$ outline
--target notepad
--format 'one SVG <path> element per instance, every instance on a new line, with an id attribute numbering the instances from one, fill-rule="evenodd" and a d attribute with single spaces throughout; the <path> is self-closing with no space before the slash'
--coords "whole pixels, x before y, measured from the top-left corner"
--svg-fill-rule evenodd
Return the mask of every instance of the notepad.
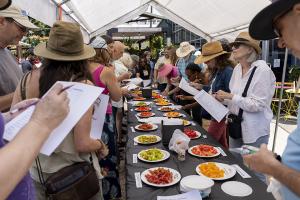
<path id="1" fill-rule="evenodd" d="M 93 104 L 98 97 L 100 96 L 104 89 L 104 88 L 97 87 L 81 83 L 73 82 L 67 82 L 59 81 L 54 84 L 60 83 L 65 87 L 71 85 L 75 85 L 67 90 L 69 101 L 70 99 L 69 105 L 70 111 L 66 118 L 62 122 L 56 129 L 54 129 L 42 147 L 40 153 L 44 154 L 49 156 L 60 144 L 66 136 L 70 133 L 72 129 L 81 118 Z M 20 130 L 24 125 L 28 123 L 35 108 L 35 106 L 31 106 L 15 118 L 5 125 L 4 139 L 10 141 L 18 134 Z M 105 115 L 102 116 L 105 117 Z"/>

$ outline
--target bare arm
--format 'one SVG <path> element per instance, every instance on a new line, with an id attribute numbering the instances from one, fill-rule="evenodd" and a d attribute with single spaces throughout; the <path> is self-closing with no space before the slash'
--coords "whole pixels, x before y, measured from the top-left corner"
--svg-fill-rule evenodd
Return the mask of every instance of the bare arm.
<path id="1" fill-rule="evenodd" d="M 109 91 L 109 94 L 112 100 L 115 101 L 119 101 L 122 96 L 122 92 L 120 86 L 114 73 L 113 70 L 109 69 L 106 69 L 100 76 L 101 81 L 103 79 L 105 84 Z"/>
<path id="2" fill-rule="evenodd" d="M 299 196 L 300 196 L 300 172 L 290 168 L 284 165 L 277 160 L 272 152 L 268 150 L 266 145 L 263 144 L 260 149 L 257 153 L 243 156 L 245 163 L 252 169 L 259 172 L 273 176 L 275 178 Z"/>
<path id="3" fill-rule="evenodd" d="M 49 94 L 38 103 L 29 123 L 24 126 L 16 137 L 4 147 L 0 149 L 0 157 L 1 161 L 0 166 L 0 199 L 6 199 L 20 181 L 25 175 L 39 152 L 43 144 L 53 129 L 57 127 L 66 116 L 69 111 L 69 101 L 67 97 L 67 93 L 65 92 L 60 93 L 62 86 L 58 85 L 54 89 L 49 92 Z"/>
<path id="4" fill-rule="evenodd" d="M 6 110 L 7 109 L 11 107 L 9 106 L 11 106 L 14 94 L 15 93 L 12 93 L 8 94 L 4 96 L 0 96 L 0 111 Z"/>

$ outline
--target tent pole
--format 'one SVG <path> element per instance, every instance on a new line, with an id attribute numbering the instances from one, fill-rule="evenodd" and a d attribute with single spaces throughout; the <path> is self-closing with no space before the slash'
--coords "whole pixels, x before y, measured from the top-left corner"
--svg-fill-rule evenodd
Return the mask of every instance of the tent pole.
<path id="1" fill-rule="evenodd" d="M 278 107 L 276 119 L 275 130 L 273 140 L 272 150 L 274 153 L 276 142 L 277 133 L 278 129 L 278 126 L 280 115 L 282 101 L 283 91 L 283 85 L 285 81 L 285 77 L 287 65 L 288 51 L 287 47 L 285 51 L 285 56 L 283 70 L 281 83 L 280 92 L 279 102 Z"/>

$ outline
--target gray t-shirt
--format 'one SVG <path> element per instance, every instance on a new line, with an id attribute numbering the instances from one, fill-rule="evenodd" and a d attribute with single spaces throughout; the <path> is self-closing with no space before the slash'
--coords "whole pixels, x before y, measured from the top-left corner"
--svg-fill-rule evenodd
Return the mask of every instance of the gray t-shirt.
<path id="1" fill-rule="evenodd" d="M 2 49 L 0 49 L 0 96 L 3 96 L 8 94 L 14 92 L 17 86 L 19 81 L 21 78 L 23 74 L 16 60 L 9 50 L 6 48 Z"/>

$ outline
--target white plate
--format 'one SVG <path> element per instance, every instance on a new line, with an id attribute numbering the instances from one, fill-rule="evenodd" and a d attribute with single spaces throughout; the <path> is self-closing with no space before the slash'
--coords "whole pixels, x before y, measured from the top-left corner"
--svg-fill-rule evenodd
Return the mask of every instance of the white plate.
<path id="1" fill-rule="evenodd" d="M 148 149 L 144 150 L 143 150 L 138 153 L 138 158 L 143 161 L 146 162 L 152 163 L 161 162 L 169 158 L 170 157 L 170 153 L 167 151 L 161 149 L 157 149 L 160 150 L 162 154 L 163 152 L 163 158 L 159 160 L 152 161 L 144 159 L 141 155 L 142 152 L 145 151 L 150 150 Z"/>
<path id="2" fill-rule="evenodd" d="M 139 144 L 153 144 L 157 143 L 161 141 L 161 137 L 160 137 L 156 135 L 152 135 L 148 134 L 150 135 L 141 135 L 134 137 L 134 142 L 138 143 Z M 155 136 L 157 140 L 156 142 L 146 143 L 139 142 L 138 138 L 141 136 Z"/>
<path id="3" fill-rule="evenodd" d="M 172 110 L 168 111 L 163 111 L 162 108 L 167 107 L 169 106 L 163 106 L 157 109 L 162 112 L 168 112 L 176 110 L 175 109 L 170 107 Z"/>
<path id="4" fill-rule="evenodd" d="M 197 139 L 201 137 L 201 133 L 199 131 L 193 130 L 195 131 L 197 136 L 193 138 L 191 138 L 188 136 L 191 140 Z"/>
<path id="5" fill-rule="evenodd" d="M 156 184 L 148 182 L 148 181 L 145 176 L 145 175 L 149 173 L 149 170 L 154 170 L 160 167 L 153 167 L 155 168 L 151 168 L 146 170 L 141 173 L 141 180 L 146 184 L 157 187 L 166 187 L 174 185 L 180 181 L 181 177 L 180 173 L 177 171 L 171 168 L 163 167 L 162 168 L 170 170 L 171 174 L 172 172 L 173 177 L 173 181 L 171 183 L 167 184 Z"/>
<path id="6" fill-rule="evenodd" d="M 151 115 L 146 117 L 145 116 L 141 116 L 141 113 L 138 113 L 137 116 L 141 118 L 148 118 L 156 115 L 154 114 L 156 113 L 151 113 Z"/>
<path id="7" fill-rule="evenodd" d="M 203 191 L 209 189 L 214 185 L 214 181 L 204 176 L 194 175 L 190 175 L 181 179 L 180 184 L 186 189 L 190 191 L 191 190 L 201 190 Z"/>
<path id="8" fill-rule="evenodd" d="M 191 125 L 191 122 L 189 121 L 187 120 L 185 121 L 188 121 L 188 124 L 187 124 L 183 126 L 187 126 Z"/>
<path id="9" fill-rule="evenodd" d="M 226 180 L 232 178 L 236 173 L 236 169 L 233 167 L 227 164 L 222 163 L 214 162 L 219 168 L 224 170 L 225 172 L 224 177 L 220 178 L 211 178 L 206 176 L 200 172 L 199 167 L 201 164 L 205 164 L 207 163 L 202 163 L 198 165 L 197 164 L 196 171 L 200 176 L 204 176 L 213 180 Z"/>
<path id="10" fill-rule="evenodd" d="M 146 130 L 140 129 L 138 128 L 141 124 L 135 126 L 135 129 L 139 131 L 152 131 L 157 129 L 159 127 L 157 125 L 150 123 L 148 124 L 151 124 L 153 126 L 152 129 Z"/>
<path id="11" fill-rule="evenodd" d="M 163 116 L 170 118 L 178 118 L 183 116 L 183 114 L 182 113 L 178 113 L 181 115 L 174 117 L 168 117 L 167 114 L 169 113 L 164 113 Z"/>
<path id="12" fill-rule="evenodd" d="M 210 156 L 201 156 L 193 153 L 192 150 L 192 149 L 197 146 L 199 145 L 194 145 L 196 146 L 193 146 L 188 149 L 188 153 L 194 156 L 202 158 L 212 158 L 217 156 L 221 154 L 219 153 L 221 153 L 219 149 L 215 147 L 213 148 L 218 152 L 214 155 Z"/>
<path id="13" fill-rule="evenodd" d="M 226 182 L 221 185 L 221 189 L 226 193 L 232 196 L 242 197 L 249 196 L 253 192 L 252 188 L 248 185 L 244 183 L 236 181 L 229 181 L 227 182 Z"/>
<path id="14" fill-rule="evenodd" d="M 151 108 L 147 111 L 139 111 L 138 108 L 133 109 L 138 112 L 149 112 L 153 109 L 150 107 L 147 108 Z"/>
<path id="15" fill-rule="evenodd" d="M 168 104 L 163 104 L 163 105 L 158 103 L 154 103 L 158 106 L 165 106 L 174 105 L 172 103 L 168 102 Z"/>
<path id="16" fill-rule="evenodd" d="M 138 104 L 144 101 L 141 101 L 138 103 L 133 104 L 134 107 L 142 107 L 139 105 Z M 143 102 L 146 104 L 142 106 L 148 106 L 152 103 L 150 102 Z"/>

